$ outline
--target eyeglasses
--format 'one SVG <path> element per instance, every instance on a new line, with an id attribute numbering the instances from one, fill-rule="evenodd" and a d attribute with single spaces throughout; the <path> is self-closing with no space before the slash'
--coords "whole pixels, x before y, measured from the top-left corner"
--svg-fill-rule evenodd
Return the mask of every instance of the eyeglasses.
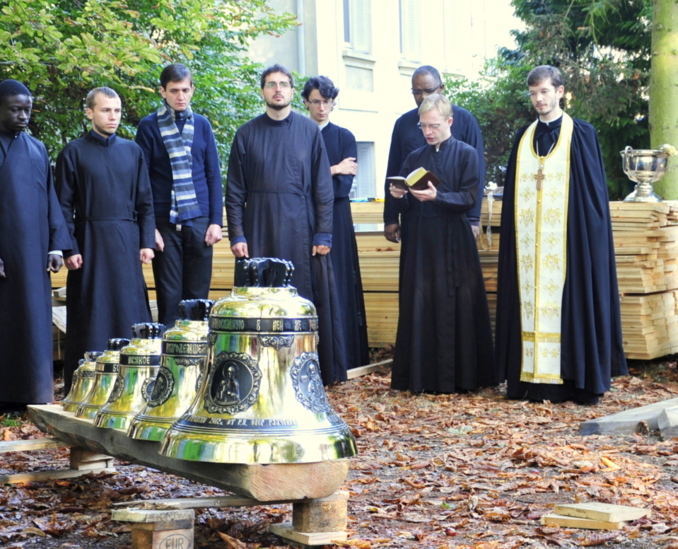
<path id="1" fill-rule="evenodd" d="M 421 90 L 412 88 L 410 92 L 414 95 L 421 95 L 423 94 L 430 95 L 436 92 L 440 87 L 440 85 L 439 85 L 434 88 Z"/>
<path id="2" fill-rule="evenodd" d="M 442 125 L 440 124 L 427 124 L 417 123 L 418 128 L 419 128 L 423 130 L 430 129 L 435 131 L 436 130 Z"/>
<path id="3" fill-rule="evenodd" d="M 282 81 L 278 82 L 270 81 L 265 83 L 265 87 L 269 89 L 273 89 L 277 87 L 279 87 L 282 89 L 287 89 L 291 87 L 291 83 L 288 81 Z"/>
<path id="4" fill-rule="evenodd" d="M 320 100 L 315 99 L 307 101 L 311 104 L 316 107 L 320 105 L 321 104 L 325 106 L 335 105 L 334 104 L 334 100 L 328 99 L 324 100 Z"/>

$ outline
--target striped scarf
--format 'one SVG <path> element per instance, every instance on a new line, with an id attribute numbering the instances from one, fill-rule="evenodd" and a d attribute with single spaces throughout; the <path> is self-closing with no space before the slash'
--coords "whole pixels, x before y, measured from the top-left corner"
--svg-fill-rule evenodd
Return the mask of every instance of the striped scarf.
<path id="1" fill-rule="evenodd" d="M 189 106 L 185 111 L 176 112 L 164 102 L 156 114 L 160 133 L 169 156 L 172 171 L 173 183 L 171 194 L 170 223 L 179 224 L 202 215 L 195 191 L 192 175 L 192 165 L 191 150 L 194 134 L 193 114 Z M 180 134 L 175 122 L 175 118 L 186 120 L 183 130 Z"/>

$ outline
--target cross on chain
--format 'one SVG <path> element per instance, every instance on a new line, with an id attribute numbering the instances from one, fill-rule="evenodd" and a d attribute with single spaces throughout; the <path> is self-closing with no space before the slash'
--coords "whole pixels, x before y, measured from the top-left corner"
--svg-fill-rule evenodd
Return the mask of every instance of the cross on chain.
<path id="1" fill-rule="evenodd" d="M 545 179 L 546 177 L 544 173 L 543 172 L 543 166 L 541 165 L 540 164 L 537 174 L 534 174 L 533 176 L 536 182 L 536 187 L 537 191 L 542 190 L 542 183 Z"/>

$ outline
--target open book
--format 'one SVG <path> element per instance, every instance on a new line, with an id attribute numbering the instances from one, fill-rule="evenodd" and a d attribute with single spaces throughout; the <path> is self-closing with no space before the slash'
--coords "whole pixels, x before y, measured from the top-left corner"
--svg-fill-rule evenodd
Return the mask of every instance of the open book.
<path id="1" fill-rule="evenodd" d="M 399 176 L 395 176 L 387 177 L 387 182 L 399 188 L 407 190 L 411 189 L 420 190 L 427 190 L 429 181 L 436 187 L 440 184 L 440 180 L 436 175 L 422 167 L 419 167 L 410 173 L 407 177 Z"/>

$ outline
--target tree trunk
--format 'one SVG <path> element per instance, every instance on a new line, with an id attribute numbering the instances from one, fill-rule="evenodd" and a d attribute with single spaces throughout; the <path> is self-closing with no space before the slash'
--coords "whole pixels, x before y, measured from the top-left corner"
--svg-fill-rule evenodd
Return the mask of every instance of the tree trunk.
<path id="1" fill-rule="evenodd" d="M 678 147 L 678 3 L 674 0 L 653 0 L 652 51 L 650 89 L 650 105 L 649 114 L 651 145 L 654 150 L 665 143 Z M 672 157 L 668 163 L 668 171 L 661 181 L 654 184 L 654 188 L 658 195 L 665 199 L 678 199 L 678 157 Z"/>

